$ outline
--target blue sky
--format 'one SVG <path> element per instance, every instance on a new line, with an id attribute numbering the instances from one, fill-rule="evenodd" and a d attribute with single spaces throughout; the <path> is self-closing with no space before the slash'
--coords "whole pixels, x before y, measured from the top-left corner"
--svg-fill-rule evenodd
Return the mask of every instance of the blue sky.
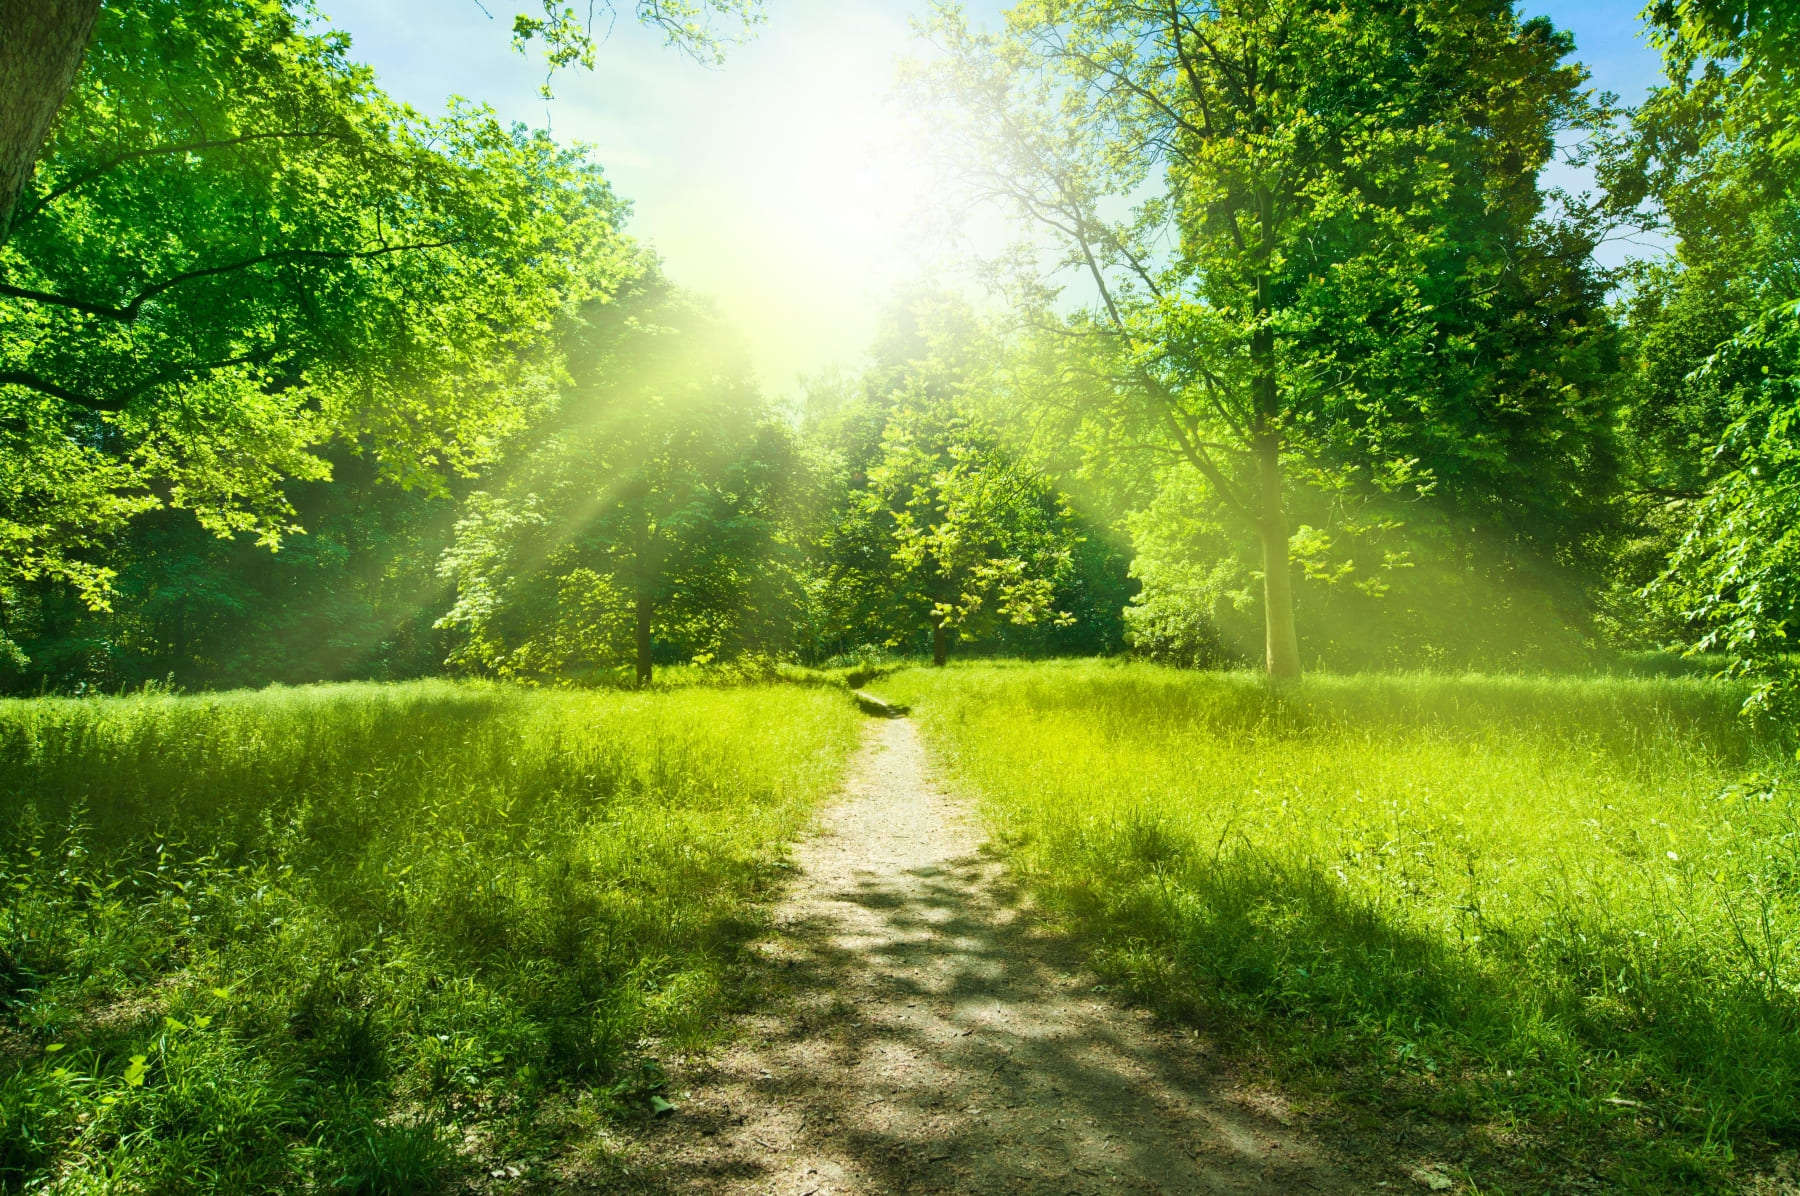
<path id="1" fill-rule="evenodd" d="M 926 0 L 765 0 L 766 23 L 720 67 L 703 67 L 664 47 L 623 13 L 599 51 L 596 71 L 559 73 L 551 102 L 537 96 L 544 68 L 509 49 L 510 14 L 533 6 L 522 1 L 434 0 L 320 0 L 332 23 L 353 35 L 353 56 L 373 66 L 390 94 L 432 112 L 454 94 L 491 103 L 503 118 L 551 127 L 560 138 L 588 142 L 619 192 L 635 204 L 631 230 L 659 250 L 675 280 L 710 295 L 745 334 L 764 384 L 776 393 L 791 391 L 797 378 L 856 364 L 887 296 L 921 269 L 906 212 L 927 199 L 928 178 L 908 157 L 903 115 L 893 111 L 886 96 L 895 63 L 915 52 L 909 24 L 926 11 Z M 1659 77 L 1658 56 L 1640 39 L 1639 0 L 1559 4 L 1530 0 L 1522 8 L 1572 31 L 1594 85 L 1634 104 Z M 966 6 L 977 19 L 993 19 L 1003 5 L 988 0 Z M 1580 185 L 1565 172 L 1556 181 Z"/>

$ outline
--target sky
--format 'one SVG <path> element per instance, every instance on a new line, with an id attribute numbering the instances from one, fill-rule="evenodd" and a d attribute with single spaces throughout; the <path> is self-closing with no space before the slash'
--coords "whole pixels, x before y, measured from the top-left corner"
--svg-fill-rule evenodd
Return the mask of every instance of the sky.
<path id="1" fill-rule="evenodd" d="M 352 34 L 352 56 L 372 66 L 388 93 L 428 113 L 440 110 L 452 95 L 490 103 L 504 120 L 549 127 L 560 140 L 586 142 L 618 192 L 634 204 L 629 231 L 659 252 L 673 280 L 712 299 L 744 336 L 763 385 L 773 394 L 793 393 L 803 378 L 856 368 L 893 293 L 934 268 L 909 214 L 930 200 L 930 176 L 890 91 L 897 63 L 921 52 L 911 25 L 925 14 L 928 0 L 764 0 L 765 21 L 718 66 L 698 64 L 635 23 L 625 0 L 591 72 L 573 68 L 557 73 L 549 102 L 538 94 L 546 73 L 541 60 L 510 49 L 511 15 L 534 5 L 513 0 L 320 0 L 331 24 Z M 1635 104 L 1660 75 L 1657 55 L 1639 36 L 1640 0 L 1526 1 L 1521 8 L 1572 31 L 1594 85 Z M 993 22 L 1003 6 L 998 0 L 967 4 L 972 19 Z M 1559 170 L 1551 181 L 1580 188 L 1581 177 Z M 1603 252 L 1616 260 L 1632 247 L 1612 244 Z"/>

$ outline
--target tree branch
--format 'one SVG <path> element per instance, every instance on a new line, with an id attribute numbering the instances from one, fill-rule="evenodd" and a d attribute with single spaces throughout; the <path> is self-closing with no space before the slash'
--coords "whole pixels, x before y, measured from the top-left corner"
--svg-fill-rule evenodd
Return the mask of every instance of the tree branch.
<path id="1" fill-rule="evenodd" d="M 104 399 L 74 391 L 27 371 L 0 371 L 0 386 L 19 386 L 62 400 L 76 406 L 95 411 L 115 411 L 123 408 L 129 399 Z"/>
<path id="2" fill-rule="evenodd" d="M 29 371 L 0 371 L 0 386 L 13 385 L 36 391 L 90 411 L 103 413 L 120 411 L 145 394 L 168 383 L 237 365 L 265 362 L 285 351 L 284 347 L 276 346 L 229 358 L 206 362 L 188 362 L 165 368 L 146 377 L 133 386 L 110 396 L 93 395 L 74 390 Z"/>
<path id="3" fill-rule="evenodd" d="M 1168 103 L 1149 89 L 1131 79 L 1115 68 L 1110 67 L 1087 54 L 1066 47 L 1058 52 L 1060 57 L 1074 61 L 1111 80 L 1115 86 L 1123 89 L 1152 107 L 1185 132 L 1203 140 L 1207 137 L 1202 129 L 1192 124 Z"/>
<path id="4" fill-rule="evenodd" d="M 146 157 L 163 156 L 229 147 L 254 141 L 285 139 L 340 139 L 343 134 L 321 131 L 311 132 L 278 132 L 246 134 L 238 137 L 206 140 L 175 145 L 165 145 L 132 151 L 119 155 L 99 166 L 56 187 L 34 203 L 15 219 L 13 226 L 14 231 L 58 199 L 126 163 Z"/>
<path id="5" fill-rule="evenodd" d="M 410 244 L 355 251 L 321 250 L 281 250 L 259 255 L 233 263 L 187 271 L 146 287 L 123 306 L 90 302 L 14 286 L 0 281 L 0 295 L 77 310 L 90 315 L 131 323 L 138 318 L 145 303 L 163 293 L 186 282 L 245 269 L 262 264 L 283 261 L 336 261 L 380 257 L 388 254 L 443 247 L 459 243 L 460 238 L 441 241 Z"/>

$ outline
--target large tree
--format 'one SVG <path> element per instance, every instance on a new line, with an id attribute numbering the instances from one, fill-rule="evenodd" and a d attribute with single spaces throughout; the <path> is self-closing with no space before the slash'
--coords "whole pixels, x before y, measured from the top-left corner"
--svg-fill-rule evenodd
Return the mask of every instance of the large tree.
<path id="1" fill-rule="evenodd" d="M 189 509 L 216 535 L 248 534 L 272 546 L 297 529 L 286 485 L 328 476 L 327 445 L 366 456 L 387 481 L 433 490 L 480 467 L 548 392 L 547 334 L 559 311 L 614 284 L 631 252 L 617 230 L 621 210 L 595 169 L 543 136 L 504 128 L 487 111 L 463 105 L 432 121 L 390 102 L 348 57 L 343 36 L 308 32 L 277 5 L 144 0 L 104 11 L 81 82 L 67 103 L 0 260 L 0 601 L 21 586 L 74 585 L 91 604 L 104 605 L 111 573 L 102 549 L 134 517 L 159 508 Z"/>
<path id="2" fill-rule="evenodd" d="M 8 239 L 14 217 L 58 113 L 76 82 L 102 0 L 0 0 L 0 246 Z M 590 0 L 583 11 L 555 0 L 542 0 L 541 14 L 521 13 L 511 26 L 515 46 L 522 50 L 534 40 L 543 45 L 551 71 L 575 62 L 591 69 L 594 65 L 595 29 L 609 27 L 615 8 L 608 0 Z M 722 41 L 710 18 L 730 14 L 750 23 L 760 16 L 756 0 L 635 0 L 634 11 L 640 21 L 663 32 L 669 43 L 697 56 L 716 55 Z M 133 9 L 132 0 L 118 0 L 113 10 Z M 299 0 L 294 7 L 310 14 L 306 0 Z M 202 4 L 189 6 L 203 12 Z"/>
<path id="3" fill-rule="evenodd" d="M 101 5 L 99 0 L 0 0 L 0 246 L 6 242 L 20 197 L 25 190 L 59 108 L 72 87 Z"/>
<path id="4" fill-rule="evenodd" d="M 1461 484 L 1493 494 L 1592 465 L 1603 419 L 1589 381 L 1605 352 L 1590 343 L 1601 290 L 1585 272 L 1591 229 L 1545 224 L 1537 178 L 1560 130 L 1595 120 L 1567 39 L 1542 20 L 1523 21 L 1508 0 L 1320 4 L 1310 0 L 1220 0 L 1216 3 L 1032 0 L 1011 10 L 1003 37 L 979 37 L 953 18 L 940 29 L 948 60 L 934 72 L 938 93 L 969 116 L 954 124 L 968 150 L 963 166 L 982 194 L 1010 202 L 1033 224 L 1037 319 L 1077 334 L 1067 371 L 1098 397 L 1089 420 L 1124 440 L 1170 450 L 1201 477 L 1224 511 L 1260 542 L 1265 667 L 1279 681 L 1301 672 L 1293 604 L 1289 493 L 1296 467 L 1358 472 L 1367 486 L 1420 492 Z M 1071 317 L 1057 289 L 1084 277 L 1095 301 Z"/>

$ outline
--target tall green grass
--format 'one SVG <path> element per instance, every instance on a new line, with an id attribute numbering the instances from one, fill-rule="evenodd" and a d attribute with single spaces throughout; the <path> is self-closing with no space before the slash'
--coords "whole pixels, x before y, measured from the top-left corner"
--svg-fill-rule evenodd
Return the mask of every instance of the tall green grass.
<path id="1" fill-rule="evenodd" d="M 62 1192 L 315 1190 L 348 1193 L 428 1192 L 482 1161 L 540 1154 L 547 1116 L 593 1118 L 649 1102 L 658 1084 L 655 1044 L 703 1039 L 730 995 L 731 968 L 779 865 L 782 846 L 838 778 L 856 729 L 842 692 L 786 686 L 600 695 L 421 682 L 321 687 L 219 695 L 0 703 L 0 1183 Z"/>
<path id="2" fill-rule="evenodd" d="M 880 691 L 914 706 L 936 744 L 986 802 L 994 827 L 1048 904 L 1091 940 L 1101 967 L 1171 1009 L 1205 1021 L 1261 1053 L 1282 1075 L 1369 1117 L 1371 1130 L 1410 1107 L 1471 1126 L 1464 1147 L 1482 1191 L 1549 1191 L 1532 1166 L 1598 1171 L 1614 1189 L 1667 1192 L 1729 1187 L 1748 1154 L 1800 1141 L 1800 826 L 1786 733 L 1742 722 L 1736 687 L 1696 678 L 1317 677 L 1279 697 L 1254 677 L 1092 663 L 915 671 L 889 678 Z"/>

